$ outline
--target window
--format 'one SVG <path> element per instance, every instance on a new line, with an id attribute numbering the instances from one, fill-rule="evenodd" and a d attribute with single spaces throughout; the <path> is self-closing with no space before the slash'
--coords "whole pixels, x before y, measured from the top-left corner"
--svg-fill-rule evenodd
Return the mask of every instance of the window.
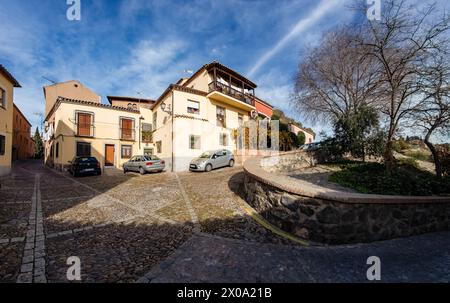
<path id="1" fill-rule="evenodd" d="M 157 128 L 157 112 L 154 112 L 153 115 L 153 130 L 156 130 Z"/>
<path id="2" fill-rule="evenodd" d="M 134 125 L 134 119 L 130 118 L 122 118 L 120 119 L 121 131 L 121 140 L 133 140 L 135 139 L 134 132 L 135 134 Z"/>
<path id="3" fill-rule="evenodd" d="M 239 126 L 243 126 L 244 122 L 244 118 L 243 114 L 238 114 L 238 124 Z"/>
<path id="4" fill-rule="evenodd" d="M 144 148 L 144 155 L 147 156 L 152 156 L 154 153 L 154 149 L 152 148 Z"/>
<path id="5" fill-rule="evenodd" d="M 201 140 L 200 136 L 190 135 L 189 139 L 189 143 L 190 149 L 197 149 L 197 150 L 201 149 Z"/>
<path id="6" fill-rule="evenodd" d="M 7 103 L 6 96 L 6 91 L 2 88 L 0 86 L 0 107 L 6 108 L 6 101 Z"/>
<path id="7" fill-rule="evenodd" d="M 163 142 L 160 141 L 156 142 L 157 153 L 160 153 L 158 154 L 162 153 L 162 143 Z"/>
<path id="8" fill-rule="evenodd" d="M 217 106 L 216 108 L 217 126 L 222 127 L 226 127 L 226 122 L 225 124 L 226 118 L 226 112 L 225 108 Z"/>
<path id="9" fill-rule="evenodd" d="M 50 150 L 50 157 L 53 157 L 54 155 L 54 147 L 55 146 L 51 145 Z"/>
<path id="10" fill-rule="evenodd" d="M 200 103 L 196 101 L 187 100 L 187 112 L 191 114 L 200 114 Z"/>
<path id="11" fill-rule="evenodd" d="M 221 133 L 219 139 L 219 144 L 222 146 L 228 146 L 228 135 L 225 133 Z"/>
<path id="12" fill-rule="evenodd" d="M 80 136 L 89 137 L 93 137 L 93 127 L 94 115 L 90 113 L 88 113 L 78 112 L 77 114 L 76 112 L 77 130 L 77 135 Z"/>
<path id="13" fill-rule="evenodd" d="M 142 126 L 142 141 L 145 143 L 152 143 L 153 141 L 152 124 L 148 123 L 143 123 Z"/>
<path id="14" fill-rule="evenodd" d="M 90 157 L 91 155 L 91 144 L 89 143 L 81 142 L 77 142 L 77 144 L 76 148 L 77 148 L 76 152 L 76 156 L 79 157 Z"/>
<path id="15" fill-rule="evenodd" d="M 56 158 L 59 158 L 59 142 L 57 142 L 56 145 Z"/>
<path id="16" fill-rule="evenodd" d="M 5 155 L 5 151 L 6 137 L 2 135 L 0 135 L 0 155 Z"/>
<path id="17" fill-rule="evenodd" d="M 122 159 L 130 159 L 132 156 L 132 146 L 130 145 L 122 145 L 121 148 L 121 155 Z"/>

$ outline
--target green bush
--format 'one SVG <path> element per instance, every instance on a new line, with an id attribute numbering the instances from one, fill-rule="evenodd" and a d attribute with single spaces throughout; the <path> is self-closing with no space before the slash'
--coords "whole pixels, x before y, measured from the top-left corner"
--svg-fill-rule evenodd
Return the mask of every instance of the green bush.
<path id="1" fill-rule="evenodd" d="M 397 152 L 399 153 L 403 153 L 403 151 L 411 148 L 411 147 L 405 140 L 401 139 L 394 141 L 393 145 L 393 149 Z"/>
<path id="2" fill-rule="evenodd" d="M 383 164 L 375 163 L 356 163 L 342 165 L 342 170 L 330 176 L 330 181 L 335 182 L 345 187 L 351 188 L 363 193 L 391 195 L 415 195 L 419 196 L 440 195 L 450 195 L 450 177 L 446 177 L 440 181 L 434 174 L 419 169 L 414 159 L 407 159 L 399 161 L 397 167 L 393 172 L 389 173 Z"/>

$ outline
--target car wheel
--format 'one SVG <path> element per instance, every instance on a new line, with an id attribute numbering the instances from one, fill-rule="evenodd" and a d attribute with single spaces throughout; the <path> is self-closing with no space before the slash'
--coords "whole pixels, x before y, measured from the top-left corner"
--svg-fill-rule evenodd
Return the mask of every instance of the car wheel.
<path id="1" fill-rule="evenodd" d="M 205 171 L 207 172 L 211 172 L 212 170 L 212 166 L 213 165 L 209 164 L 205 167 Z"/>
<path id="2" fill-rule="evenodd" d="M 235 161 L 234 160 L 230 160 L 229 165 L 229 167 L 234 167 L 235 163 Z"/>
<path id="3" fill-rule="evenodd" d="M 145 170 L 141 167 L 140 166 L 139 171 L 141 175 L 145 175 Z"/>

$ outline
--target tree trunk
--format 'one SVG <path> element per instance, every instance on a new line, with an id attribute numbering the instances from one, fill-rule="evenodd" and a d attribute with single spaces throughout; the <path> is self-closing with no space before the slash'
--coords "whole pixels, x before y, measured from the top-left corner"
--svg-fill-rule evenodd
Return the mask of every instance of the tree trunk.
<path id="1" fill-rule="evenodd" d="M 433 129 L 429 129 L 425 137 L 424 142 L 426 144 L 430 151 L 431 151 L 435 167 L 436 176 L 440 179 L 442 178 L 442 169 L 441 164 L 438 153 L 436 149 L 432 143 L 430 142 L 430 138 L 433 131 Z"/>

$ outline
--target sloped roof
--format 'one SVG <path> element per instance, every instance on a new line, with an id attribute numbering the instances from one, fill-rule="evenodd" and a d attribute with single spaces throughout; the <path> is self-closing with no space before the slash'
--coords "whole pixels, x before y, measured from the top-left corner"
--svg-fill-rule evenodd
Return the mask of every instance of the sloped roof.
<path id="1" fill-rule="evenodd" d="M 206 70 L 210 70 L 215 67 L 216 67 L 232 75 L 238 79 L 242 81 L 255 88 L 257 88 L 257 85 L 253 82 L 241 74 L 217 61 L 213 61 L 203 66 L 192 75 L 183 85 L 184 86 L 188 85 L 191 81 L 199 75 L 202 71 Z"/>
<path id="2" fill-rule="evenodd" d="M 156 100 L 141 98 L 132 97 L 120 96 L 107 96 L 107 99 L 111 105 L 113 100 L 123 101 L 127 101 L 145 103 L 155 103 L 156 101 Z"/>
<path id="3" fill-rule="evenodd" d="M 0 64 L 0 73 L 4 75 L 13 85 L 15 87 L 19 88 L 22 86 L 19 83 L 13 76 L 4 66 Z"/>
<path id="4" fill-rule="evenodd" d="M 138 110 L 136 110 L 128 108 L 123 107 L 115 106 L 99 103 L 89 101 L 72 99 L 67 98 L 59 96 L 49 113 L 45 119 L 46 121 L 50 117 L 53 112 L 58 108 L 61 103 L 71 103 L 85 105 L 95 107 L 99 107 L 108 109 L 124 111 L 138 114 L 141 112 Z"/>

